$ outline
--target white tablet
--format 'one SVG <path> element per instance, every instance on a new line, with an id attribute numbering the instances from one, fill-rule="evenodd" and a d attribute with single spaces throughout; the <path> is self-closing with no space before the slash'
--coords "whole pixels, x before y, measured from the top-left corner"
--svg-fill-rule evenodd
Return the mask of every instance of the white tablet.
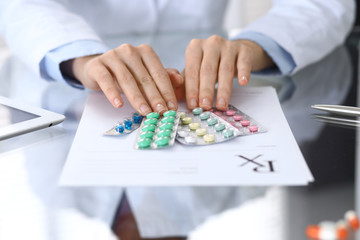
<path id="1" fill-rule="evenodd" d="M 40 108 L 29 106 L 25 104 L 0 96 L 0 140 L 15 136 L 36 130 L 52 126 L 62 122 L 65 118 L 65 116 L 49 111 Z"/>

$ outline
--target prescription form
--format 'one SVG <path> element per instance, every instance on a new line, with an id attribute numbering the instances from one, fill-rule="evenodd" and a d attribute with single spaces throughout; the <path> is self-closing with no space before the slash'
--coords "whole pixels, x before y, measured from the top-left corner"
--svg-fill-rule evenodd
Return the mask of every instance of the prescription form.
<path id="1" fill-rule="evenodd" d="M 275 89 L 271 87 L 240 87 L 233 89 L 230 103 L 253 118 L 268 129 L 268 132 L 238 137 L 233 140 L 222 143 L 203 146 L 188 146 L 175 142 L 174 146 L 165 149 L 147 150 L 135 150 L 134 145 L 136 140 L 137 130 L 128 135 L 114 137 L 104 136 L 103 133 L 122 119 L 131 116 L 134 111 L 124 97 L 125 103 L 124 107 L 120 109 L 115 109 L 101 92 L 90 92 L 86 104 L 82 117 L 59 182 L 63 186 L 238 186 L 247 185 L 258 186 L 281 185 L 305 185 L 314 180 L 312 175 L 296 142 L 281 108 Z M 187 111 L 185 102 L 181 102 L 178 109 Z"/>

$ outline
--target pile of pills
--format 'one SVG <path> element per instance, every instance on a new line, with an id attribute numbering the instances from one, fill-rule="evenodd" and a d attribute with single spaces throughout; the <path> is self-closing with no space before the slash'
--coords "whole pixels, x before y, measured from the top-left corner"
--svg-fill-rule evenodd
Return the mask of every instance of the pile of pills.
<path id="1" fill-rule="evenodd" d="M 133 113 L 131 117 L 127 118 L 126 118 L 104 133 L 104 135 L 115 136 L 119 136 L 128 134 L 139 128 L 143 118 L 140 114 L 136 113 Z"/>
<path id="2" fill-rule="evenodd" d="M 146 117 L 142 123 L 136 139 L 135 148 L 138 149 L 154 149 L 170 147 L 174 144 L 176 133 L 180 118 L 180 114 L 172 110 L 168 110 L 170 111 L 165 112 L 161 118 L 159 113 L 153 112 L 146 115 Z"/>
<path id="3" fill-rule="evenodd" d="M 351 210 L 346 212 L 344 216 L 344 219 L 337 222 L 332 222 L 328 221 L 322 222 L 316 225 L 309 225 L 306 230 L 306 234 L 308 238 L 313 239 L 323 240 L 334 239 L 339 239 L 343 240 L 348 239 L 351 234 L 359 229 L 359 219 L 355 212 Z"/>
<path id="4" fill-rule="evenodd" d="M 240 135 L 246 135 L 255 133 L 264 132 L 266 131 L 265 127 L 262 126 L 252 118 L 232 105 L 229 105 L 228 109 L 225 111 L 220 111 L 215 108 L 214 107 L 211 111 L 216 115 L 223 119 L 235 127 L 240 131 Z"/>
<path id="5" fill-rule="evenodd" d="M 176 138 L 180 143 L 187 145 L 206 145 L 211 144 L 218 143 L 230 140 L 240 135 L 239 130 L 223 119 L 219 117 L 210 111 L 204 112 L 202 108 L 196 108 L 190 113 L 180 113 L 180 122 L 177 133 Z"/>

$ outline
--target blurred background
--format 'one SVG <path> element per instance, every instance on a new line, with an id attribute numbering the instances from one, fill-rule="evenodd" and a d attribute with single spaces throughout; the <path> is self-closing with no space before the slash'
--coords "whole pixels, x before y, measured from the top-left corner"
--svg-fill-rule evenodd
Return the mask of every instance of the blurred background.
<path id="1" fill-rule="evenodd" d="M 271 6 L 271 0 L 230 0 L 227 10 L 226 18 L 224 24 L 225 29 L 229 30 L 230 34 L 235 31 L 240 29 L 245 26 L 249 23 L 260 17 L 266 13 Z M 4 41 L 0 34 L 0 65 L 10 54 L 9 50 L 8 50 Z M 243 9 L 239 15 L 238 9 Z"/>
<path id="2" fill-rule="evenodd" d="M 227 12 L 224 23 L 224 27 L 229 33 L 231 36 L 235 32 L 244 27 L 253 21 L 262 16 L 271 8 L 272 2 L 271 0 L 230 0 L 228 5 Z M 10 54 L 9 50 L 8 50 L 4 41 L 0 34 L 0 65 Z M 358 7 L 357 10 L 357 17 L 356 21 L 357 31 L 360 31 L 360 12 Z M 356 0 L 359 7 L 360 5 L 360 0 Z M 243 9 L 240 13 L 238 9 Z"/>

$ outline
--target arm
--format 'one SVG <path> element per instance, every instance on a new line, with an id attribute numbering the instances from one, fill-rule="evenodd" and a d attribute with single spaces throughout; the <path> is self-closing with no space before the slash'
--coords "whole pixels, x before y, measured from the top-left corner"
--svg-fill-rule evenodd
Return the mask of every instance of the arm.
<path id="1" fill-rule="evenodd" d="M 40 76 L 40 62 L 48 52 L 59 47 L 76 41 L 87 40 L 95 41 L 101 43 L 100 39 L 89 25 L 80 17 L 68 11 L 65 4 L 61 1 L 49 0 L 4 0 L 0 10 L 0 30 L 12 52 L 26 63 L 36 73 Z"/>
<path id="2" fill-rule="evenodd" d="M 355 18 L 355 0 L 291 0 L 274 0 L 272 9 L 263 17 L 251 24 L 243 30 L 243 34 L 251 32 L 256 32 L 272 39 L 291 55 L 296 65 L 295 72 L 304 67 L 319 60 L 328 54 L 338 46 L 343 43 L 347 35 L 350 31 Z"/>
<path id="3" fill-rule="evenodd" d="M 64 0 L 4 0 L 0 13 L 0 28 L 11 50 L 18 56 L 38 74 L 45 78 L 60 79 L 66 78 L 70 84 L 79 86 L 79 82 L 89 89 L 102 90 L 113 106 L 119 108 L 123 106 L 123 101 L 119 91 L 122 90 L 133 107 L 144 115 L 152 111 L 163 112 L 169 109 L 177 109 L 177 101 L 173 87 L 177 86 L 170 81 L 183 81 L 178 76 L 170 80 L 173 74 L 167 73 L 157 55 L 149 45 L 142 45 L 135 47 L 129 44 L 125 44 L 105 52 L 106 47 L 102 44 L 100 39 L 84 19 L 68 10 Z M 109 2 L 105 1 L 100 6 L 108 7 Z M 92 8 L 91 4 L 83 7 Z M 80 44 L 86 42 L 86 47 Z"/>
<path id="4" fill-rule="evenodd" d="M 234 40 L 230 41 L 217 36 L 213 36 L 207 39 L 195 39 L 188 45 L 186 53 L 185 78 L 185 84 L 187 103 L 190 109 L 200 106 L 206 109 L 211 108 L 214 98 L 216 81 L 218 84 L 216 102 L 216 107 L 222 110 L 226 109 L 229 103 L 234 75 L 237 76 L 240 85 L 247 85 L 252 71 L 258 71 L 277 66 L 283 74 L 292 73 L 311 63 L 319 60 L 343 42 L 352 25 L 354 19 L 355 5 L 353 0 L 330 0 L 326 1 L 320 0 L 276 0 L 273 7 L 268 14 L 248 27 Z"/>

